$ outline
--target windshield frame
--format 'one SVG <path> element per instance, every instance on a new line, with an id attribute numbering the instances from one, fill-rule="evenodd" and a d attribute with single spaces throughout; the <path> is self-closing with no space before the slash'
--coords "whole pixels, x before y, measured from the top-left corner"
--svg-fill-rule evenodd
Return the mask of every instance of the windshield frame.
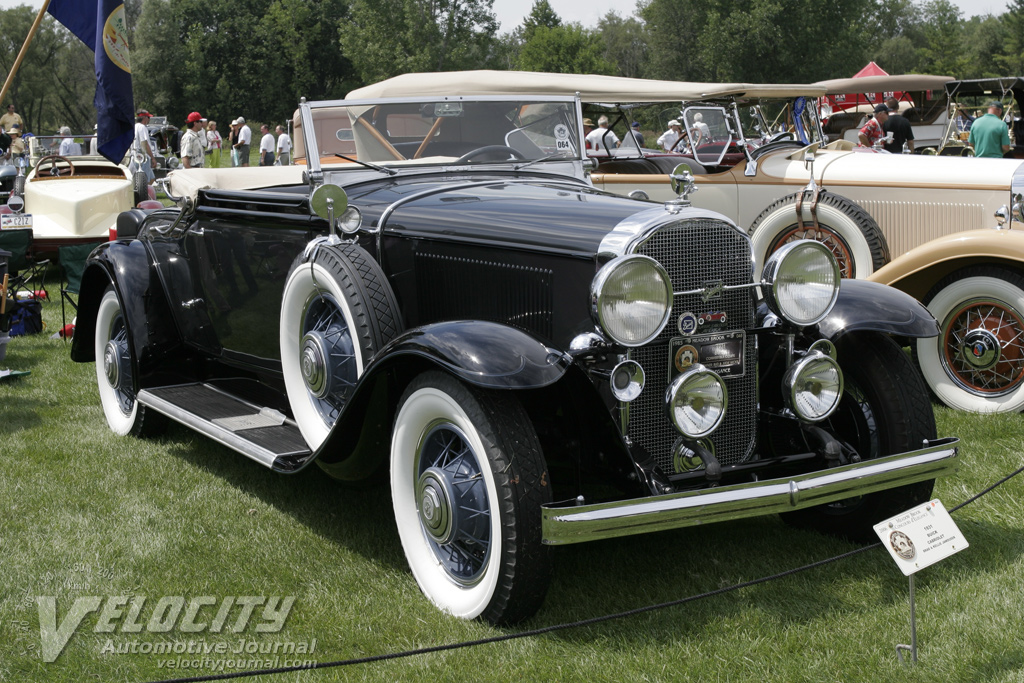
<path id="1" fill-rule="evenodd" d="M 323 151 L 316 137 L 314 114 L 315 110 L 345 108 L 363 109 L 391 105 L 415 105 L 450 103 L 477 103 L 498 102 L 540 104 L 566 104 L 575 129 L 569 133 L 575 136 L 576 153 L 569 156 L 532 160 L 535 164 L 540 161 L 571 164 L 572 168 L 562 173 L 576 177 L 582 177 L 582 165 L 586 158 L 582 142 L 583 120 L 579 96 L 545 95 L 524 94 L 515 96 L 503 95 L 453 95 L 428 97 L 386 98 L 300 102 L 299 109 L 306 164 L 313 176 L 322 174 L 324 166 L 321 162 L 321 156 L 332 154 Z M 436 169 L 446 167 L 470 168 L 471 164 L 437 163 L 408 164 L 404 163 L 386 166 L 395 169 Z M 524 160 L 509 160 L 506 164 L 510 167 L 523 164 Z M 327 167 L 333 171 L 338 169 L 332 164 Z M 486 164 L 493 168 L 496 164 Z M 314 154 L 309 150 L 318 150 Z"/>

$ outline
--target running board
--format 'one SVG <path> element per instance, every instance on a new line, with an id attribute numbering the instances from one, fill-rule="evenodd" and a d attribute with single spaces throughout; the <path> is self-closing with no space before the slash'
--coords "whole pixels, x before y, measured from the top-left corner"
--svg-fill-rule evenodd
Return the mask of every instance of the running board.
<path id="1" fill-rule="evenodd" d="M 276 410 L 253 404 L 206 383 L 196 383 L 141 390 L 136 397 L 139 403 L 191 428 L 271 469 L 284 472 L 296 471 L 312 454 L 293 420 Z"/>

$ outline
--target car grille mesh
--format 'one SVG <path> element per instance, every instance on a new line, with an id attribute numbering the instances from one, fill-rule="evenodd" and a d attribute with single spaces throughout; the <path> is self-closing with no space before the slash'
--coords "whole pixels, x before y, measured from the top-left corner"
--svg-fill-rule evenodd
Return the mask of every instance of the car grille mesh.
<path id="1" fill-rule="evenodd" d="M 727 315 L 727 323 L 709 331 L 748 330 L 754 327 L 754 294 L 751 288 L 726 291 L 704 303 L 701 294 L 678 295 L 674 299 L 672 317 L 665 331 L 651 344 L 631 351 L 629 355 L 643 367 L 646 375 L 646 385 L 640 397 L 629 405 L 629 421 L 627 433 L 631 440 L 646 449 L 668 476 L 675 473 L 671 449 L 680 435 L 669 421 L 664 408 L 664 397 L 670 374 L 669 341 L 680 335 L 676 324 L 682 312 L 691 312 L 698 316 L 711 311 L 724 311 Z M 719 281 L 725 285 L 750 284 L 752 275 L 751 249 L 748 239 L 730 224 L 722 221 L 699 219 L 673 223 L 659 230 L 638 246 L 634 252 L 656 259 L 668 272 L 675 292 L 701 289 Z M 724 466 L 746 461 L 753 454 L 756 426 L 756 348 L 754 335 L 747 334 L 744 352 L 744 371 L 742 376 L 725 378 L 728 394 L 728 409 L 722 424 L 710 438 L 717 458 Z"/>

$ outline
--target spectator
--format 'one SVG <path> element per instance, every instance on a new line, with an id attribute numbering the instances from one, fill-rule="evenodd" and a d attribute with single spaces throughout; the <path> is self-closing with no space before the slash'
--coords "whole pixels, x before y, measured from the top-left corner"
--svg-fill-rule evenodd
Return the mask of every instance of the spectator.
<path id="1" fill-rule="evenodd" d="M 594 130 L 594 126 L 593 121 L 589 118 L 583 118 L 583 133 L 585 142 L 585 146 L 586 150 L 591 151 L 596 148 L 592 147 L 590 143 L 589 138 L 590 133 Z"/>
<path id="2" fill-rule="evenodd" d="M 889 97 L 885 101 L 889 114 L 882 128 L 885 135 L 892 133 L 892 141 L 884 144 L 885 149 L 892 153 L 902 153 L 905 143 L 910 153 L 914 152 L 914 139 L 913 126 L 904 116 L 900 115 L 898 101 L 893 97 Z"/>
<path id="3" fill-rule="evenodd" d="M 592 145 L 594 150 L 609 150 L 620 145 L 620 141 L 616 134 L 609 127 L 609 119 L 603 115 L 598 118 L 598 127 L 592 131 L 587 136 L 588 148 Z"/>
<path id="4" fill-rule="evenodd" d="M 182 162 L 184 169 L 200 168 L 204 167 L 205 156 L 199 132 L 202 128 L 202 119 L 199 112 L 191 112 L 187 118 L 187 128 L 182 138 L 180 149 Z"/>
<path id="5" fill-rule="evenodd" d="M 994 101 L 989 104 L 986 115 L 975 120 L 970 130 L 968 144 L 974 149 L 975 157 L 1000 158 L 1011 149 L 1007 124 L 1002 120 L 1003 112 L 1003 104 L 998 101 Z"/>
<path id="6" fill-rule="evenodd" d="M 208 167 L 220 168 L 221 163 L 221 151 L 223 140 L 220 134 L 217 130 L 217 122 L 212 120 L 208 122 L 207 129 L 208 152 L 207 150 Z"/>
<path id="7" fill-rule="evenodd" d="M 237 167 L 240 165 L 238 151 L 236 147 L 238 141 L 240 126 L 235 119 L 230 124 L 230 129 L 228 137 L 228 144 L 231 151 L 231 167 Z"/>
<path id="8" fill-rule="evenodd" d="M 63 126 L 60 130 L 61 140 L 58 153 L 61 156 L 81 156 L 81 148 L 79 144 L 75 142 L 73 137 L 71 137 L 71 129 L 67 126 Z"/>
<path id="9" fill-rule="evenodd" d="M 888 107 L 884 104 L 877 104 L 874 109 L 874 117 L 870 119 L 860 130 L 858 135 L 860 143 L 865 146 L 871 147 L 884 136 L 883 126 L 888 118 Z"/>
<path id="10" fill-rule="evenodd" d="M 694 120 L 693 128 L 697 133 L 696 139 L 694 143 L 694 147 L 700 144 L 711 142 L 711 136 L 708 124 L 704 123 L 702 113 L 698 112 L 694 114 L 693 120 Z"/>
<path id="11" fill-rule="evenodd" d="M 201 126 L 197 132 L 204 151 L 204 166 L 205 164 L 205 156 L 209 150 L 209 146 L 207 134 L 207 126 L 208 122 L 206 118 L 201 118 Z"/>
<path id="12" fill-rule="evenodd" d="M 0 116 L 0 128 L 5 131 L 12 129 L 15 123 L 21 127 L 24 127 L 24 123 L 21 116 L 15 112 L 15 104 L 8 104 L 7 111 L 3 116 Z"/>
<path id="13" fill-rule="evenodd" d="M 276 126 L 277 140 L 277 145 L 278 165 L 286 166 L 290 164 L 290 153 L 292 146 L 292 142 L 289 135 L 285 131 L 283 126 L 280 125 Z"/>
<path id="14" fill-rule="evenodd" d="M 259 150 L 260 154 L 259 159 L 259 166 L 270 166 L 274 164 L 275 146 L 275 140 L 272 133 L 271 135 L 268 124 L 261 124 L 261 130 L 262 136 Z"/>
<path id="15" fill-rule="evenodd" d="M 148 184 L 152 184 L 155 179 L 154 169 L 156 168 L 157 162 L 151 148 L 148 127 L 151 114 L 145 110 L 140 110 L 137 115 L 132 150 L 132 157 L 129 166 L 133 173 L 140 170 L 146 174 Z M 142 156 L 141 160 L 136 160 L 135 156 Z"/>
<path id="16" fill-rule="evenodd" d="M 656 141 L 657 145 L 667 152 L 686 151 L 686 145 L 682 142 L 686 135 L 682 130 L 681 125 L 678 120 L 673 119 L 668 122 L 668 129 Z"/>
<path id="17" fill-rule="evenodd" d="M 12 139 L 9 150 L 10 157 L 12 161 L 17 158 L 24 157 L 27 142 L 22 138 L 21 131 L 21 124 L 15 122 L 8 132 Z"/>
<path id="18" fill-rule="evenodd" d="M 633 136 L 634 136 L 639 147 L 645 147 L 645 139 L 643 135 L 640 131 L 640 121 L 633 121 L 631 125 L 631 129 Z"/>
<path id="19" fill-rule="evenodd" d="M 249 167 L 250 150 L 252 133 L 250 128 L 246 123 L 244 117 L 238 117 L 235 121 L 239 127 L 238 137 L 237 141 L 232 147 L 238 151 L 238 165 L 242 167 Z"/>

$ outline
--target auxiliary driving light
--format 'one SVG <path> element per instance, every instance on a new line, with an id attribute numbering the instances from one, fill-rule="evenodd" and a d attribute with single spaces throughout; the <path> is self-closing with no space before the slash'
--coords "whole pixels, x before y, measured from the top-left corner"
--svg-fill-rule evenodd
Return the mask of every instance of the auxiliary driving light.
<path id="1" fill-rule="evenodd" d="M 832 357 L 813 349 L 787 370 L 783 379 L 783 396 L 787 407 L 803 420 L 813 422 L 818 422 L 828 417 L 838 405 L 843 393 L 843 376 L 838 364 Z"/>
<path id="2" fill-rule="evenodd" d="M 615 366 L 610 374 L 610 386 L 612 393 L 617 400 L 624 402 L 634 401 L 642 392 L 645 382 L 645 374 L 641 366 L 636 361 L 626 360 Z"/>
<path id="3" fill-rule="evenodd" d="M 728 399 L 727 389 L 722 378 L 716 373 L 707 369 L 704 365 L 696 363 L 676 377 L 666 389 L 665 400 L 670 420 L 680 433 L 692 439 L 700 438 L 708 435 L 718 427 L 725 413 Z"/>

